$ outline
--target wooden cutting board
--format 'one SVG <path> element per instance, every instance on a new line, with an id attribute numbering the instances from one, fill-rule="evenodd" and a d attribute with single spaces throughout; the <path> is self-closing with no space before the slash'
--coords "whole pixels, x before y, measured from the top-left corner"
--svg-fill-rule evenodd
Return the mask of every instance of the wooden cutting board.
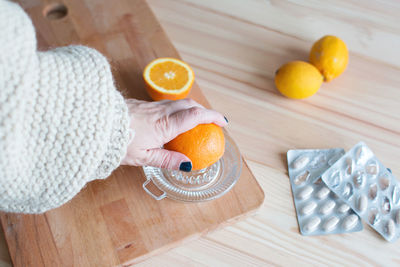
<path id="1" fill-rule="evenodd" d="M 128 265 L 197 237 L 233 221 L 257 209 L 264 201 L 264 193 L 244 162 L 242 174 L 238 182 L 230 192 L 216 200 L 197 204 L 176 202 L 168 199 L 156 201 L 143 191 L 142 184 L 145 180 L 141 168 L 129 167 L 119 167 L 108 179 L 95 181 L 89 184 L 70 202 L 59 208 L 40 215 L 0 214 L 2 224 L 14 266 L 103 266 Z M 148 100 L 141 74 L 144 66 L 156 57 L 180 57 L 144 0 L 118 0 L 114 1 L 100 0 L 76 0 L 57 2 L 42 0 L 20 2 L 31 17 L 37 30 L 38 45 L 40 50 L 71 44 L 83 44 L 96 48 L 108 57 L 113 67 L 114 76 L 119 88 L 125 96 Z M 194 84 L 190 97 L 209 107 L 208 103 L 198 86 Z"/>

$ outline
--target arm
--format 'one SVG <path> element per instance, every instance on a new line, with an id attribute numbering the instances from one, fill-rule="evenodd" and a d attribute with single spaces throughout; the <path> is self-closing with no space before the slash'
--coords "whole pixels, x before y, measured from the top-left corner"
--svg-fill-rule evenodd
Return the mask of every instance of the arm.
<path id="1" fill-rule="evenodd" d="M 81 46 L 71 46 L 59 48 L 46 52 L 37 52 L 34 28 L 29 18 L 18 5 L 7 1 L 0 0 L 0 28 L 2 32 L 0 36 L 0 200 L 0 210 L 12 212 L 39 213 L 59 206 L 71 199 L 88 181 L 107 177 L 120 163 L 125 154 L 129 138 L 129 119 L 127 107 L 122 97 L 114 87 L 111 71 L 106 59 L 94 49 Z"/>
<path id="2" fill-rule="evenodd" d="M 0 0 L 0 202 L 0 210 L 8 212 L 41 213 L 64 204 L 76 195 L 89 181 L 106 178 L 120 164 L 139 166 L 146 165 L 171 169 L 191 170 L 187 166 L 191 159 L 180 153 L 160 148 L 166 143 L 182 133 L 202 123 L 214 123 L 220 126 L 226 126 L 227 122 L 222 115 L 215 111 L 206 109 L 192 100 L 148 102 L 131 99 L 125 101 L 115 88 L 108 62 L 102 55 L 95 50 L 84 46 L 71 46 L 58 48 L 45 52 L 36 52 L 36 42 L 34 29 L 29 18 L 18 5 L 8 1 Z M 186 163 L 186 167 L 182 169 L 182 163 Z M 135 125 L 135 131 L 131 130 Z"/>

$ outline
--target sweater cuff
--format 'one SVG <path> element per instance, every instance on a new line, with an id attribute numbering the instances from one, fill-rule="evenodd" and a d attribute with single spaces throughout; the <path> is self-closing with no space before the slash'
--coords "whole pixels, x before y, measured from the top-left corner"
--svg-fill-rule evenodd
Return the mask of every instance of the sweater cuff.
<path id="1" fill-rule="evenodd" d="M 124 100 L 122 96 L 115 90 L 114 99 L 115 97 L 114 114 L 113 116 L 114 120 L 112 126 L 112 130 L 109 142 L 108 143 L 107 149 L 99 166 L 97 169 L 93 178 L 96 179 L 102 179 L 107 178 L 111 174 L 113 170 L 119 166 L 122 160 L 126 154 L 128 144 L 133 137 L 133 131 L 130 131 L 129 126 L 129 119 L 128 110 Z"/>

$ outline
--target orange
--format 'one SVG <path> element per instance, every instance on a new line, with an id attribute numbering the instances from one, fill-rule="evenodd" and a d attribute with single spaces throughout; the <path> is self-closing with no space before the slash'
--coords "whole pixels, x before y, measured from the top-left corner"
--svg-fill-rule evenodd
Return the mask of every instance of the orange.
<path id="1" fill-rule="evenodd" d="M 321 73 L 324 77 L 324 81 L 328 82 L 337 77 L 346 69 L 348 62 L 349 58 L 349 54 L 346 45 L 342 40 L 337 37 L 328 35 L 323 37 L 314 43 L 311 49 L 310 54 L 310 63 L 314 65 Z"/>
<path id="2" fill-rule="evenodd" d="M 184 99 L 189 93 L 194 81 L 194 72 L 188 64 L 178 59 L 172 58 L 158 58 L 149 63 L 145 68 L 143 74 L 144 80 L 146 84 L 147 91 L 151 98 L 156 101 L 167 99 L 172 100 Z"/>
<path id="3" fill-rule="evenodd" d="M 313 95 L 318 91 L 321 86 L 323 81 L 323 77 L 316 67 L 306 62 L 300 61 L 292 61 L 281 66 L 277 71 L 275 75 L 275 84 L 278 90 L 285 96 L 290 98 L 299 99 L 303 99 L 309 97 Z"/>
<path id="4" fill-rule="evenodd" d="M 192 170 L 199 170 L 207 167 L 218 161 L 223 156 L 225 148 L 225 140 L 222 128 L 214 124 L 201 124 L 186 132 L 181 134 L 163 146 L 164 148 L 170 150 L 182 153 L 188 157 L 192 162 Z"/>

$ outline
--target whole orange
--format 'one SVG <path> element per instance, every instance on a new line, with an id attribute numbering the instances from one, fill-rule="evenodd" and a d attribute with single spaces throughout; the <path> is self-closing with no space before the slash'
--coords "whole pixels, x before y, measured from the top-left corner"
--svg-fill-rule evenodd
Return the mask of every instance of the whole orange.
<path id="1" fill-rule="evenodd" d="M 207 167 L 218 161 L 223 156 L 225 148 L 225 143 L 224 134 L 221 127 L 214 124 L 201 124 L 186 132 L 181 134 L 163 146 L 166 149 L 179 152 L 185 154 L 192 162 L 192 170 L 199 170 Z"/>

